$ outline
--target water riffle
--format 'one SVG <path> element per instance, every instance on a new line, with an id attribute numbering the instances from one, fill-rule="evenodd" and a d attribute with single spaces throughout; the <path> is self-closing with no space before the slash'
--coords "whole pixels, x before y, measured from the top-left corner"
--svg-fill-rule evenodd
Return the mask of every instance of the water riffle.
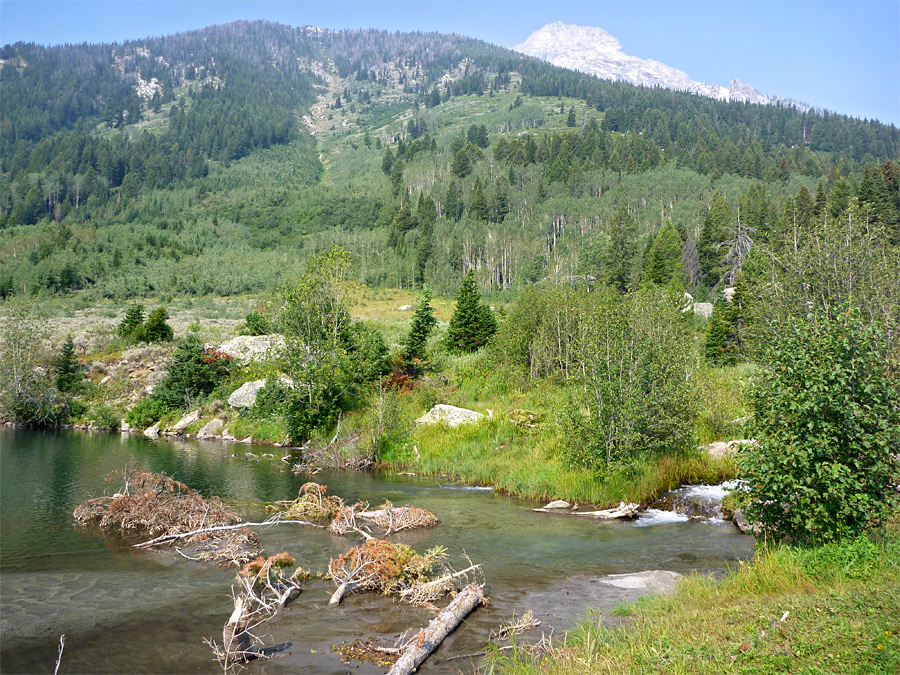
<path id="1" fill-rule="evenodd" d="M 137 552 L 74 526 L 71 512 L 85 498 L 117 490 L 118 482 L 106 483 L 105 476 L 126 466 L 165 472 L 208 495 L 217 494 L 248 518 L 261 519 L 264 502 L 292 498 L 308 477 L 292 475 L 279 460 L 252 462 L 232 458 L 234 445 L 64 431 L 0 431 L 0 667 L 4 673 L 53 671 L 60 633 L 67 634 L 61 672 L 134 673 L 183 673 L 219 671 L 203 638 L 217 638 L 230 611 L 232 571 L 191 563 L 168 553 Z M 598 522 L 529 511 L 534 503 L 429 478 L 386 474 L 322 473 L 314 478 L 349 501 L 408 503 L 433 511 L 442 522 L 437 528 L 396 537 L 418 550 L 445 545 L 457 567 L 467 566 L 463 554 L 482 564 L 492 601 L 449 639 L 422 672 L 455 672 L 468 666 L 462 661 L 445 662 L 449 655 L 479 651 L 489 631 L 528 609 L 559 631 L 569 628 L 592 605 L 607 610 L 624 596 L 596 581 L 604 575 L 655 569 L 718 572 L 751 552 L 752 540 L 730 527 L 698 522 L 654 522 L 652 515 L 633 522 Z M 425 625 L 431 616 L 425 610 L 399 606 L 391 600 L 367 593 L 349 597 L 339 609 L 328 609 L 329 585 L 315 580 L 268 628 L 272 643 L 292 643 L 278 659 L 251 665 L 251 672 L 347 673 L 330 646 L 374 635 L 388 640 L 408 627 Z M 262 543 L 269 553 L 287 550 L 307 569 L 324 570 L 329 559 L 358 542 L 321 531 L 280 526 L 262 533 Z M 374 666 L 362 665 L 355 672 L 383 672 Z"/>

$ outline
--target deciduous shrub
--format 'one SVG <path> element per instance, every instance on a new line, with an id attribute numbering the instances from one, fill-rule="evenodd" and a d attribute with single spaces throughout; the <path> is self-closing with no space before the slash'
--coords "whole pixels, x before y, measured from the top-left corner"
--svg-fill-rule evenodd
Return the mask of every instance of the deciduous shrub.
<path id="1" fill-rule="evenodd" d="M 779 319 L 774 328 L 777 339 L 768 340 L 761 352 L 767 371 L 752 394 L 757 445 L 744 445 L 736 458 L 747 484 L 748 516 L 758 522 L 765 535 L 774 540 L 788 539 L 801 544 L 826 542 L 852 536 L 883 522 L 897 509 L 900 471 L 897 455 L 900 444 L 900 393 L 897 386 L 898 369 L 885 346 L 885 329 L 864 322 L 855 308 L 836 312 Z"/>

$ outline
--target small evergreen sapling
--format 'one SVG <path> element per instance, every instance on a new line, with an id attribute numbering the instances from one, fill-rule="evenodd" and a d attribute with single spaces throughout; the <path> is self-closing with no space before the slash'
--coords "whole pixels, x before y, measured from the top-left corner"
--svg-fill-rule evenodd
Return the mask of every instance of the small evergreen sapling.
<path id="1" fill-rule="evenodd" d="M 54 363 L 54 368 L 56 375 L 55 381 L 57 389 L 61 392 L 74 392 L 79 389 L 83 381 L 83 375 L 76 358 L 73 338 L 70 334 L 66 339 L 61 350 Z"/>
<path id="2" fill-rule="evenodd" d="M 128 306 L 124 317 L 117 327 L 116 331 L 119 336 L 128 339 L 132 337 L 137 329 L 143 324 L 144 318 L 144 306 L 140 303 L 136 302 Z"/>
<path id="3" fill-rule="evenodd" d="M 167 323 L 168 315 L 164 307 L 160 306 L 150 314 L 146 322 L 133 332 L 133 338 L 139 342 L 155 342 L 172 341 L 174 334 L 172 327 Z"/>
<path id="4" fill-rule="evenodd" d="M 409 332 L 404 340 L 403 351 L 403 357 L 406 367 L 411 370 L 417 370 L 417 364 L 425 363 L 426 359 L 427 342 L 437 322 L 430 302 L 433 296 L 426 286 L 417 296 L 414 313 Z"/>
<path id="5" fill-rule="evenodd" d="M 473 352 L 486 345 L 497 329 L 497 322 L 490 308 L 481 302 L 481 295 L 475 282 L 474 271 L 470 271 L 464 278 L 457 297 L 457 304 L 445 337 L 445 345 L 450 352 Z"/>

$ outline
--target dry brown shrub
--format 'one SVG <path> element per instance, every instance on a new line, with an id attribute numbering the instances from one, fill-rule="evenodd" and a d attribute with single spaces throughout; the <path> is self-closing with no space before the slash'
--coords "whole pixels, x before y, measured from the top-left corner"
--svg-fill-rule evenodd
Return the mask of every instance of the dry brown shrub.
<path id="1" fill-rule="evenodd" d="M 122 491 L 114 495 L 85 500 L 74 512 L 75 521 L 82 526 L 94 525 L 107 532 L 130 538 L 149 538 L 165 535 L 189 533 L 195 530 L 240 524 L 240 516 L 224 506 L 218 497 L 205 498 L 196 491 L 168 476 L 143 470 L 123 471 L 124 483 Z M 250 557 L 249 549 L 258 547 L 258 538 L 251 530 L 242 528 L 224 533 L 200 533 L 183 540 L 186 544 L 203 545 L 197 559 L 214 562 L 243 562 Z M 106 479 L 113 480 L 116 473 Z"/>
<path id="2" fill-rule="evenodd" d="M 437 525 L 439 521 L 433 514 L 426 510 L 420 508 L 407 505 L 400 507 L 393 507 L 390 501 L 386 501 L 379 509 L 373 513 L 371 520 L 376 525 L 383 528 L 388 534 L 405 530 L 430 528 Z"/>
<path id="3" fill-rule="evenodd" d="M 387 594 L 393 594 L 427 580 L 429 574 L 437 561 L 445 556 L 444 550 L 438 547 L 420 555 L 410 547 L 402 544 L 396 544 L 380 539 L 370 539 L 361 545 L 350 549 L 336 558 L 331 560 L 329 566 L 329 575 L 336 585 L 352 582 L 357 589 L 378 591 Z"/>

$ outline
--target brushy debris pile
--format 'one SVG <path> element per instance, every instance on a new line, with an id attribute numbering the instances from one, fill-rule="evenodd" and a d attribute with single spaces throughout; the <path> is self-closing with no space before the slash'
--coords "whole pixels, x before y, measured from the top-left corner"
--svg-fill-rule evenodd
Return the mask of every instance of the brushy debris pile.
<path id="1" fill-rule="evenodd" d="M 380 539 L 370 539 L 360 546 L 354 547 L 329 562 L 329 576 L 337 586 L 351 583 L 354 589 L 376 591 L 387 595 L 398 594 L 404 590 L 428 581 L 429 576 L 436 564 L 446 558 L 446 550 L 442 547 L 436 547 L 420 554 L 407 545 L 393 543 Z"/>
<path id="2" fill-rule="evenodd" d="M 390 668 L 398 659 L 400 650 L 396 648 L 384 648 L 379 645 L 379 638 L 373 636 L 364 641 L 358 639 L 349 643 L 343 642 L 339 645 L 332 645 L 331 649 L 339 655 L 342 663 L 349 666 L 354 660 L 363 663 L 370 663 L 383 668 Z"/>
<path id="3" fill-rule="evenodd" d="M 74 512 L 75 521 L 82 526 L 96 526 L 108 533 L 130 538 L 147 539 L 164 535 L 183 534 L 196 530 L 235 525 L 241 522 L 240 516 L 224 506 L 218 497 L 206 498 L 184 484 L 168 476 L 143 470 L 123 471 L 124 488 L 114 495 L 85 500 Z M 260 546 L 257 535 L 246 527 L 224 532 L 205 532 L 183 539 L 184 543 L 198 547 L 198 554 L 195 559 L 226 564 L 242 564 L 254 558 L 253 552 Z M 106 479 L 111 482 L 116 474 L 112 474 Z"/>
<path id="4" fill-rule="evenodd" d="M 366 521 L 384 530 L 385 537 L 399 531 L 435 527 L 439 520 L 431 513 L 423 509 L 407 505 L 400 507 L 394 507 L 389 500 L 376 510 L 369 510 L 369 502 L 363 502 L 347 505 L 341 497 L 327 494 L 327 486 L 308 481 L 301 487 L 298 498 L 292 501 L 277 502 L 267 507 L 268 512 L 278 512 L 286 519 L 296 519 L 311 518 L 331 521 L 329 529 L 333 534 L 344 535 L 354 531 L 369 538 L 369 534 L 362 532 L 358 521 Z"/>
<path id="5" fill-rule="evenodd" d="M 290 519 L 312 518 L 319 519 L 333 519 L 344 505 L 343 500 L 339 497 L 326 494 L 327 486 L 308 481 L 300 488 L 298 498 L 290 502 L 279 502 L 266 508 L 270 512 L 277 511 L 282 513 L 283 517 Z"/>

